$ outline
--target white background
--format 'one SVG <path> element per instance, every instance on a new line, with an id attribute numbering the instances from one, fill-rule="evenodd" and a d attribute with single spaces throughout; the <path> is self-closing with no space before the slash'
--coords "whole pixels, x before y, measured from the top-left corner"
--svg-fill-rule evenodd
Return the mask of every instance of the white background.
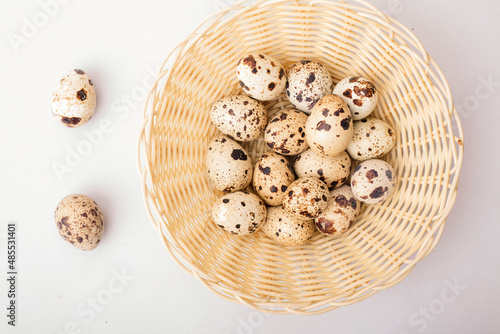
<path id="1" fill-rule="evenodd" d="M 402 22 L 416 34 L 448 79 L 463 121 L 466 152 L 457 201 L 438 246 L 403 282 L 360 303 L 317 316 L 264 316 L 244 306 L 226 301 L 212 294 L 195 279 L 176 265 L 166 252 L 148 220 L 143 205 L 135 159 L 137 138 L 143 104 L 142 87 L 152 81 L 152 73 L 171 49 L 203 19 L 230 0 L 134 1 L 68 0 L 45 22 L 41 5 L 51 0 L 17 1 L 0 0 L 0 306 L 0 333 L 408 333 L 499 333 L 500 220 L 498 212 L 500 180 L 499 163 L 500 48 L 498 43 L 500 2 L 491 0 L 470 1 L 454 0 L 372 0 L 373 4 Z M 66 244 L 57 233 L 53 220 L 53 212 L 60 198 L 72 193 L 86 193 L 99 203 L 108 222 L 102 244 L 92 252 L 82 252 Z M 64 128 L 54 120 L 50 111 L 51 94 L 59 79 L 72 68 L 85 69 L 94 81 L 98 96 L 98 110 L 89 124 L 77 129 Z M 18 223 L 18 311 L 16 328 L 7 327 L 6 243 L 6 224 L 13 221 Z M 113 130 L 104 134 L 80 161 L 74 160 L 72 171 L 58 178 L 52 166 L 56 163 L 65 164 L 71 152 L 106 120 L 112 124 Z M 121 290 L 106 295 L 116 273 L 124 271 L 128 277 Z M 98 296 L 107 296 L 109 303 L 92 312 L 89 303 Z M 9 39 L 14 35 L 24 36 L 25 40 L 16 48 Z M 35 20 L 39 26 L 29 31 L 26 26 Z M 458 290 L 447 290 L 448 285 L 459 285 Z M 484 81 L 492 81 L 493 85 L 485 86 Z"/>

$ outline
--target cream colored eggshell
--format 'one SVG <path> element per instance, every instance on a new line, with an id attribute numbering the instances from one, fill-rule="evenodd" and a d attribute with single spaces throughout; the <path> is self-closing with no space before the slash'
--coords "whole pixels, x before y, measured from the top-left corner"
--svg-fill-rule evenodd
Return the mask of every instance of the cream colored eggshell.
<path id="1" fill-rule="evenodd" d="M 284 197 L 287 192 L 288 186 L 296 179 L 292 168 L 287 158 L 274 152 L 268 152 L 261 157 L 255 166 L 253 176 L 253 185 L 255 190 L 259 196 L 268 205 L 274 206 L 281 205 Z"/>
<path id="2" fill-rule="evenodd" d="M 56 88 L 53 94 L 52 105 L 52 112 L 54 117 L 62 124 L 69 127 L 78 127 L 88 122 L 94 113 L 96 105 L 96 95 L 92 80 L 89 77 L 85 72 L 79 69 L 75 69 L 62 78 Z"/>
<path id="3" fill-rule="evenodd" d="M 218 199 L 212 209 L 212 217 L 215 224 L 224 230 L 233 234 L 234 235 L 247 235 L 255 232 L 261 228 L 265 221 L 267 209 L 263 202 L 257 195 L 246 192 L 236 192 L 234 193 L 228 194 Z"/>
<path id="4" fill-rule="evenodd" d="M 347 148 L 347 151 L 352 158 L 359 161 L 365 161 L 371 159 L 383 157 L 385 155 L 390 152 L 396 143 L 396 133 L 390 125 L 380 119 L 372 118 L 369 118 L 354 122 L 354 131 L 352 139 Z"/>
<path id="5" fill-rule="evenodd" d="M 238 141 L 247 142 L 257 139 L 264 131 L 267 124 L 267 112 L 264 106 L 259 102 L 245 95 L 238 95 L 222 98 L 213 104 L 210 111 L 210 116 L 213 123 L 221 132 Z"/>
<path id="6" fill-rule="evenodd" d="M 331 76 L 327 69 L 321 64 L 315 61 L 307 60 L 302 60 L 291 67 L 287 74 L 286 93 L 289 100 L 297 109 L 309 114 L 316 103 L 324 96 L 331 93 L 333 89 L 333 84 Z"/>
<path id="7" fill-rule="evenodd" d="M 82 250 L 91 250 L 97 247 L 100 243 L 104 230 L 105 224 L 102 212 L 96 202 L 84 195 L 74 194 L 65 197 L 60 201 L 55 211 L 54 217 L 57 229 L 62 238 L 75 247 Z"/>
<path id="8" fill-rule="evenodd" d="M 276 114 L 270 119 L 265 131 L 265 141 L 270 149 L 282 155 L 295 155 L 304 151 L 309 147 L 306 140 L 305 127 L 308 116 L 304 113 L 294 109 L 287 109 Z"/>
<path id="9" fill-rule="evenodd" d="M 253 164 L 251 158 L 244 148 L 235 141 L 223 135 L 219 135 L 212 140 L 208 147 L 206 155 L 206 165 L 208 176 L 213 186 L 220 191 L 232 192 L 244 189 L 251 183 L 252 179 Z"/>
<path id="10" fill-rule="evenodd" d="M 283 205 L 285 209 L 295 217 L 303 219 L 309 219 L 317 217 L 328 205 L 330 194 L 326 185 L 324 182 L 314 177 L 309 177 L 307 178 L 302 178 L 295 181 L 289 186 L 288 192 L 284 198 Z"/>
<path id="11" fill-rule="evenodd" d="M 315 219 L 316 228 L 322 233 L 326 235 L 339 235 L 345 233 L 349 228 L 355 222 L 360 210 L 361 205 L 360 201 L 356 199 L 349 185 L 345 185 L 336 189 L 331 192 L 331 198 L 328 207 L 322 212 L 320 216 Z"/>
<path id="12" fill-rule="evenodd" d="M 385 161 L 376 159 L 372 159 L 363 162 L 357 166 L 351 178 L 351 187 L 355 197 L 362 202 L 369 204 L 376 204 L 388 199 L 395 189 L 396 183 L 396 176 L 393 168 Z"/>
<path id="13" fill-rule="evenodd" d="M 259 53 L 252 53 L 241 58 L 237 67 L 237 76 L 240 85 L 247 94 L 253 98 L 263 101 L 267 101 L 275 99 L 283 92 L 286 82 L 285 70 L 278 60 L 271 56 Z"/>
<path id="14" fill-rule="evenodd" d="M 378 102 L 379 94 L 374 83 L 364 78 L 357 76 L 343 79 L 337 84 L 333 90 L 333 94 L 341 96 L 350 108 L 354 120 L 360 120 L 370 115 L 376 107 Z"/>
<path id="15" fill-rule="evenodd" d="M 314 152 L 320 155 L 335 156 L 346 150 L 348 145 L 351 140 L 353 132 L 353 125 L 352 116 L 346 103 L 339 96 L 330 94 L 319 100 L 312 110 L 311 114 L 307 120 L 305 129 L 306 133 L 306 138 L 309 145 Z"/>
<path id="16" fill-rule="evenodd" d="M 294 168 L 297 177 L 302 178 L 311 176 L 316 177 L 325 182 L 330 190 L 342 186 L 347 180 L 350 174 L 351 164 L 351 159 L 345 150 L 338 155 L 333 157 L 324 156 L 316 154 L 312 149 L 309 149 L 295 157 Z"/>
<path id="17" fill-rule="evenodd" d="M 263 232 L 270 238 L 282 245 L 287 246 L 299 246 L 305 244 L 313 235 L 315 231 L 315 225 L 313 219 L 300 219 L 293 216 L 284 209 L 282 205 L 277 207 L 269 207 L 267 210 L 267 218 L 265 223 L 262 227 Z"/>

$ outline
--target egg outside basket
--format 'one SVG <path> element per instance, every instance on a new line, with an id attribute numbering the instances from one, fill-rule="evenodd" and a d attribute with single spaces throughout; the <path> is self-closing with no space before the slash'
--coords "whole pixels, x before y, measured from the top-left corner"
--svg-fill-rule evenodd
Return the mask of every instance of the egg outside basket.
<path id="1" fill-rule="evenodd" d="M 400 23 L 388 17 L 365 1 L 244 1 L 220 11 L 203 22 L 167 57 L 149 97 L 138 147 L 138 162 L 145 204 L 149 216 L 165 247 L 176 261 L 214 293 L 228 300 L 241 303 L 260 311 L 278 314 L 318 314 L 360 301 L 401 281 L 419 261 L 431 252 L 439 241 L 447 217 L 455 201 L 463 153 L 463 133 L 448 85 L 442 73 L 413 34 Z M 251 236 L 236 237 L 219 229 L 210 219 L 211 206 L 220 194 L 212 188 L 205 174 L 204 157 L 208 142 L 218 132 L 210 122 L 209 108 L 216 99 L 241 92 L 235 73 L 235 67 L 241 55 L 255 51 L 275 56 L 287 68 L 299 59 L 312 58 L 322 63 L 330 70 L 335 82 L 354 74 L 369 78 L 377 85 L 381 94 L 375 116 L 390 123 L 397 132 L 398 140 L 395 149 L 385 158 L 395 169 L 398 181 L 394 195 L 382 204 L 363 207 L 357 223 L 342 237 L 327 237 L 317 234 L 305 246 L 283 247 L 270 240 L 260 231 Z M 262 139 L 245 145 L 255 162 L 266 149 Z M 291 106 L 283 93 L 279 100 L 266 104 L 270 114 Z"/>

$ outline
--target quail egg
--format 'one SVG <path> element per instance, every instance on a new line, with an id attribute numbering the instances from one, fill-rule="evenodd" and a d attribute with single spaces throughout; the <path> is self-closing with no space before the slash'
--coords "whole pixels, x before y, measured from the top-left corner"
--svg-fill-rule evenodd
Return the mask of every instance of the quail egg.
<path id="1" fill-rule="evenodd" d="M 320 155 L 329 156 L 333 157 L 345 151 L 353 135 L 353 123 L 351 114 L 347 105 L 340 96 L 329 94 L 320 99 L 313 109 L 306 123 L 306 138 L 309 145 L 314 152 Z"/>
<path id="2" fill-rule="evenodd" d="M 271 207 L 267 209 L 267 218 L 265 223 L 262 227 L 263 232 L 270 238 L 282 245 L 289 246 L 299 246 L 304 244 L 313 236 L 315 229 L 314 221 L 311 219 L 300 219 L 293 216 L 284 209 L 282 205 L 275 207 Z"/>
<path id="3" fill-rule="evenodd" d="M 322 233 L 328 235 L 339 235 L 345 233 L 354 222 L 355 222 L 360 210 L 361 203 L 355 198 L 349 185 L 345 185 L 336 189 L 331 192 L 331 198 L 328 207 L 322 212 L 320 216 L 315 219 L 316 228 Z"/>
<path id="4" fill-rule="evenodd" d="M 258 195 L 263 199 L 266 204 L 273 206 L 281 205 L 289 185 L 295 180 L 295 176 L 291 166 L 287 158 L 274 152 L 268 152 L 259 159 L 255 166 L 253 176 L 253 186 Z"/>
<path id="5" fill-rule="evenodd" d="M 369 204 L 376 204 L 388 199 L 395 189 L 396 185 L 396 176 L 393 168 L 385 161 L 377 159 L 371 159 L 363 162 L 357 166 L 351 178 L 351 185 L 352 191 L 355 197 L 362 202 Z"/>
<path id="6" fill-rule="evenodd" d="M 283 204 L 284 208 L 296 218 L 307 219 L 316 218 L 328 205 L 330 197 L 330 194 L 326 185 L 324 182 L 314 177 L 309 177 L 307 178 L 302 178 L 295 181 L 289 186 L 288 192 L 284 198 Z"/>
<path id="7" fill-rule="evenodd" d="M 319 155 L 315 153 L 312 149 L 309 149 L 295 157 L 294 168 L 295 172 L 299 178 L 309 177 L 311 176 L 319 178 L 321 181 L 325 182 L 330 190 L 342 186 L 347 180 L 350 174 L 351 164 L 351 160 L 346 151 L 344 151 L 337 155 L 332 157 Z"/>
<path id="8" fill-rule="evenodd" d="M 372 118 L 369 118 L 354 122 L 354 131 L 352 139 L 347 148 L 347 151 L 352 158 L 359 161 L 365 161 L 371 159 L 383 157 L 385 155 L 390 152 L 396 143 L 396 133 L 390 125 L 380 119 Z"/>
<path id="9" fill-rule="evenodd" d="M 323 65 L 315 61 L 309 60 L 301 60 L 301 61 L 293 65 L 288 72 L 286 86 L 286 93 L 289 100 L 297 109 L 309 114 L 316 103 L 324 96 L 331 93 L 333 89 L 333 83 L 329 72 Z"/>
<path id="10" fill-rule="evenodd" d="M 257 139 L 263 133 L 267 123 L 267 111 L 261 103 L 244 95 L 239 95 L 223 98 L 214 103 L 211 108 L 210 115 L 212 122 L 221 132 L 234 139 L 239 141 L 246 142 Z"/>
<path id="11" fill-rule="evenodd" d="M 333 94 L 340 95 L 349 106 L 354 120 L 360 120 L 370 115 L 377 105 L 379 94 L 374 83 L 366 79 L 359 76 L 355 76 L 353 77 L 345 78 L 338 83 L 333 90 Z"/>
<path id="12" fill-rule="evenodd" d="M 266 219 L 266 214 L 267 210 L 265 205 L 261 199 L 256 195 L 248 192 L 239 192 L 228 194 L 218 199 L 212 209 L 212 217 L 215 224 L 222 229 L 235 235 L 247 235 L 255 232 L 261 228 Z"/>
<path id="13" fill-rule="evenodd" d="M 206 155 L 206 165 L 208 176 L 213 186 L 220 191 L 232 192 L 244 189 L 251 183 L 253 167 L 251 158 L 243 147 L 233 140 L 223 135 L 219 135 L 212 140 L 208 147 Z"/>
<path id="14" fill-rule="evenodd" d="M 88 122 L 93 115 L 96 107 L 96 95 L 92 80 L 82 69 L 75 69 L 70 72 L 61 79 L 53 94 L 52 105 L 52 114 L 59 122 L 68 127 L 78 127 Z"/>
<path id="15" fill-rule="evenodd" d="M 283 92 L 286 82 L 285 70 L 278 60 L 268 55 L 257 53 L 252 53 L 241 58 L 238 63 L 237 70 L 237 75 L 240 85 L 247 94 L 253 98 L 263 101 L 267 101 L 275 99 Z"/>
<path id="16" fill-rule="evenodd" d="M 73 194 L 63 198 L 59 203 L 55 211 L 55 221 L 57 229 L 63 239 L 75 247 L 82 250 L 93 250 L 99 245 L 102 238 L 105 224 L 102 212 L 96 202 L 87 196 L 79 194 Z"/>
<path id="17" fill-rule="evenodd" d="M 270 149 L 282 155 L 295 155 L 304 151 L 309 147 L 306 140 L 305 127 L 308 116 L 304 113 L 294 109 L 287 109 L 276 114 L 269 122 L 265 131 L 265 141 Z"/>

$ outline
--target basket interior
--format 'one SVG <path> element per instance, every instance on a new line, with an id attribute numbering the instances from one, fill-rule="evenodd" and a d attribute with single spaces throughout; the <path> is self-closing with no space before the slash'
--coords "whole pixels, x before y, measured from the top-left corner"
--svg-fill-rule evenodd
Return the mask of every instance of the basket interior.
<path id="1" fill-rule="evenodd" d="M 404 28 L 391 21 L 384 20 L 370 7 L 326 0 L 313 5 L 292 1 L 262 2 L 257 5 L 245 7 L 235 15 L 220 15 L 203 26 L 202 32 L 181 45 L 175 58 L 170 58 L 150 99 L 149 120 L 144 148 L 149 172 L 146 196 L 148 205 L 155 214 L 154 221 L 166 244 L 178 261 L 218 294 L 266 310 L 305 313 L 320 309 L 325 310 L 358 301 L 402 279 L 416 262 L 431 251 L 437 242 L 455 197 L 460 155 L 456 137 L 452 131 L 453 105 L 445 80 L 414 39 Z M 217 130 L 210 122 L 209 110 L 212 103 L 220 98 L 242 92 L 235 75 L 236 64 L 243 54 L 257 51 L 274 56 L 288 69 L 293 63 L 305 58 L 317 60 L 326 66 L 336 82 L 347 76 L 358 75 L 369 78 L 380 90 L 379 104 L 373 115 L 391 124 L 398 134 L 396 148 L 385 158 L 395 169 L 398 181 L 394 196 L 379 205 L 363 205 L 357 222 L 346 234 L 336 237 L 326 237 L 316 233 L 308 244 L 298 247 L 284 247 L 267 238 L 262 231 L 243 237 L 236 237 L 219 229 L 210 219 L 211 208 L 215 200 L 222 194 L 212 188 L 207 178 L 204 164 L 205 150 Z M 244 145 L 255 162 L 268 148 L 261 139 Z M 270 114 L 292 106 L 283 93 L 278 100 L 265 104 Z"/>

